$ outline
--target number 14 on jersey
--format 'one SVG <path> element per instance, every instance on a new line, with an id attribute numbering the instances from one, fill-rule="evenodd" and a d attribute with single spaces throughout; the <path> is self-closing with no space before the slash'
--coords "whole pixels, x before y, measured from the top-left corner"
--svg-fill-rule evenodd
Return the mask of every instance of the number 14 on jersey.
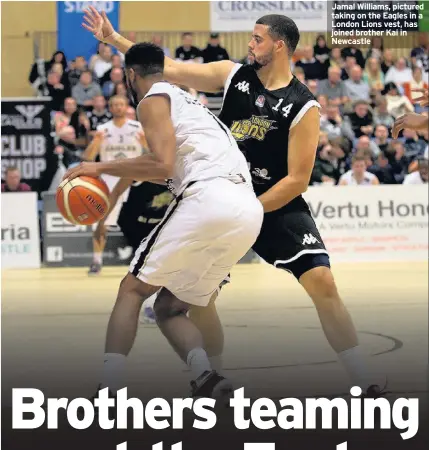
<path id="1" fill-rule="evenodd" d="M 244 443 L 244 450 L 276 450 L 276 443 Z M 182 450 L 182 442 L 178 442 L 170 447 L 166 446 L 164 449 L 163 443 L 160 442 L 152 446 L 151 450 Z M 347 442 L 337 445 L 335 450 L 347 450 Z M 127 442 L 117 445 L 116 450 L 127 450 Z M 287 450 L 287 446 L 281 445 L 282 450 Z"/>
<path id="2" fill-rule="evenodd" d="M 290 104 L 282 108 L 283 115 L 285 118 L 288 117 L 293 105 L 293 103 L 290 103 Z M 272 109 L 275 111 L 279 111 L 279 107 L 280 107 L 284 100 L 283 98 L 281 99 L 280 99 L 276 106 L 275 105 Z"/>

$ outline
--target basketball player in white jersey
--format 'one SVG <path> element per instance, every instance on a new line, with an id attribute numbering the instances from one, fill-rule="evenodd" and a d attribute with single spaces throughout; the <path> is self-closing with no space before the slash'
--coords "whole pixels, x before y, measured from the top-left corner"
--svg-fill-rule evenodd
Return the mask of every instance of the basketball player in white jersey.
<path id="1" fill-rule="evenodd" d="M 355 155 L 352 160 L 352 168 L 341 176 L 339 181 L 339 185 L 376 185 L 380 184 L 377 176 L 367 171 L 366 160 L 364 156 Z"/>
<path id="2" fill-rule="evenodd" d="M 133 120 L 127 119 L 127 109 L 129 105 L 128 98 L 121 96 L 112 96 L 109 101 L 109 108 L 112 115 L 113 119 L 97 127 L 97 132 L 94 139 L 85 151 L 82 158 L 87 161 L 93 161 L 98 155 L 101 162 L 106 162 L 126 158 L 134 158 L 141 155 L 147 145 L 140 122 Z M 89 275 L 97 275 L 101 272 L 103 253 L 106 243 L 106 228 L 103 226 L 97 228 L 93 238 L 93 261 L 88 272 Z M 126 200 L 128 193 L 128 189 L 121 197 L 116 204 L 115 208 L 111 211 L 107 220 L 103 225 L 110 226 L 115 226 L 122 203 Z M 120 178 L 107 175 L 103 175 L 103 179 L 108 186 L 111 192 Z"/>
<path id="3" fill-rule="evenodd" d="M 138 104 L 137 114 L 144 129 L 150 153 L 136 158 L 97 163 L 84 163 L 66 173 L 65 178 L 72 179 L 81 175 L 96 176 L 103 174 L 145 181 L 168 180 L 167 184 L 176 196 L 161 222 L 140 245 L 130 266 L 129 273 L 122 281 L 108 327 L 101 388 L 108 387 L 113 393 L 124 386 L 122 377 L 126 357 L 131 349 L 136 335 L 139 311 L 144 300 L 161 288 L 154 306 L 158 326 L 182 360 L 188 364 L 194 377 L 191 393 L 195 396 L 216 397 L 232 390 L 227 380 L 213 370 L 204 348 L 202 333 L 186 315 L 191 305 L 206 307 L 214 298 L 219 286 L 231 269 L 246 253 L 256 240 L 262 225 L 263 209 L 251 186 L 251 177 L 246 161 L 229 130 L 216 116 L 187 93 L 163 80 L 164 52 L 156 46 L 144 43 L 135 45 L 128 50 L 125 56 L 127 84 Z"/>

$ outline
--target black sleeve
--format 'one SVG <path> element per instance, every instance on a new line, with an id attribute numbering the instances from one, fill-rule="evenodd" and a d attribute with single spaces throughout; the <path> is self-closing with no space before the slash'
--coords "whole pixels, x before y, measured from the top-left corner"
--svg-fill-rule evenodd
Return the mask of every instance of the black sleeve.
<path id="1" fill-rule="evenodd" d="M 181 51 L 181 47 L 177 47 L 175 51 L 175 58 L 178 59 L 179 57 L 179 55 Z"/>

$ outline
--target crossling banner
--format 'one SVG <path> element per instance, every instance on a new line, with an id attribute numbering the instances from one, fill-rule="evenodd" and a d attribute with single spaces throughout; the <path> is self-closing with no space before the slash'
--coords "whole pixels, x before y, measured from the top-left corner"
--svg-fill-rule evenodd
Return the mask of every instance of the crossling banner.
<path id="1" fill-rule="evenodd" d="M 57 157 L 53 151 L 53 141 L 51 135 L 51 122 L 49 105 L 51 98 L 2 98 L 1 125 L 1 154 L 2 180 L 8 166 L 17 166 L 21 173 L 22 180 L 31 186 L 32 190 L 39 193 L 48 187 L 57 167 Z"/>
<path id="2" fill-rule="evenodd" d="M 381 185 L 379 186 L 356 186 L 310 187 L 304 196 L 309 205 L 322 237 L 334 262 L 406 261 L 428 261 L 428 199 L 429 193 L 427 185 Z"/>

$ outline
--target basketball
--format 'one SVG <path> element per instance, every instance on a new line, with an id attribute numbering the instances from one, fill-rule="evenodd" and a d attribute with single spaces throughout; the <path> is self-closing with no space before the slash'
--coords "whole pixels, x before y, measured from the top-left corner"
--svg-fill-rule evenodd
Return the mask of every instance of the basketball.
<path id="1" fill-rule="evenodd" d="M 110 206 L 108 197 L 109 195 L 109 190 L 105 182 L 100 179 L 86 176 L 82 176 L 71 180 L 65 179 L 58 187 L 56 195 L 56 202 L 59 210 L 64 218 L 71 223 L 82 225 L 91 225 L 101 220 L 107 213 Z"/>

